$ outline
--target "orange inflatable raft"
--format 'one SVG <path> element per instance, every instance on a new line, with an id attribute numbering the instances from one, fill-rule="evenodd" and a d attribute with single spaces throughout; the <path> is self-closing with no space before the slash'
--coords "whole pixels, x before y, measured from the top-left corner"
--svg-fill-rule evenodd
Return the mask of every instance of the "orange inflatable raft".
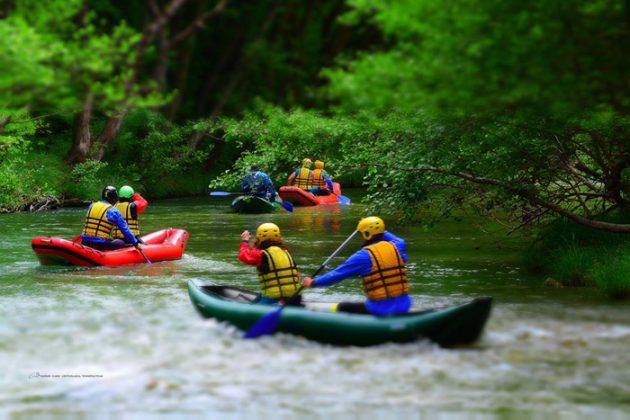
<path id="1" fill-rule="evenodd" d="M 314 206 L 322 204 L 331 204 L 340 203 L 340 197 L 342 197 L 348 201 L 341 204 L 349 204 L 349 199 L 341 195 L 341 189 L 338 183 L 333 182 L 333 192 L 328 195 L 316 195 L 310 192 L 294 186 L 283 186 L 279 188 L 278 193 L 283 200 L 291 203 L 296 206 Z"/>

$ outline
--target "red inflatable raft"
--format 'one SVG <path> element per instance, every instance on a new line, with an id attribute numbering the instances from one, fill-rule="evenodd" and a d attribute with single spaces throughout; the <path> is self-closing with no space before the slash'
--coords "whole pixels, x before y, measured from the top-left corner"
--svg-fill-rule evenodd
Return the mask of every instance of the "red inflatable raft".
<path id="1" fill-rule="evenodd" d="M 127 247 L 109 251 L 100 251 L 84 245 L 80 244 L 80 236 L 71 241 L 62 238 L 38 236 L 32 239 L 32 247 L 42 265 L 65 265 L 90 266 L 117 266 L 121 265 L 145 263 L 146 261 L 137 249 L 133 247 Z M 142 251 L 151 262 L 180 259 L 184 252 L 189 235 L 187 231 L 180 229 L 174 229 L 168 228 L 142 236 L 145 245 L 142 245 Z"/>
<path id="2" fill-rule="evenodd" d="M 283 200 L 291 203 L 296 206 L 313 206 L 321 204 L 332 204 L 339 203 L 339 196 L 341 196 L 340 184 L 333 182 L 333 193 L 329 195 L 315 195 L 298 187 L 290 186 L 283 186 L 279 188 L 278 193 Z"/>

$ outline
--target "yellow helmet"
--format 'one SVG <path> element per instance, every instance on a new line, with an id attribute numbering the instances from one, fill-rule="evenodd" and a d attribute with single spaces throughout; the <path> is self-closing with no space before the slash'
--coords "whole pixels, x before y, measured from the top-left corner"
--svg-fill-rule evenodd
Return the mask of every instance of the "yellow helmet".
<path id="1" fill-rule="evenodd" d="M 363 239 L 367 241 L 373 238 L 374 235 L 381 234 L 385 232 L 385 226 L 384 221 L 380 218 L 375 216 L 371 216 L 366 218 L 362 218 L 359 222 L 356 229 L 362 235 Z"/>
<path id="2" fill-rule="evenodd" d="M 311 159 L 307 158 L 306 158 L 302 160 L 302 167 L 306 168 L 310 168 L 310 167 L 312 163 Z"/>
<path id="3" fill-rule="evenodd" d="M 314 164 L 315 169 L 323 169 L 324 167 L 324 162 L 320 160 L 316 160 Z"/>
<path id="4" fill-rule="evenodd" d="M 281 239 L 281 235 L 279 227 L 273 223 L 265 223 L 260 225 L 257 229 L 256 236 L 259 242 L 263 242 L 267 240 L 275 240 L 277 241 Z"/>

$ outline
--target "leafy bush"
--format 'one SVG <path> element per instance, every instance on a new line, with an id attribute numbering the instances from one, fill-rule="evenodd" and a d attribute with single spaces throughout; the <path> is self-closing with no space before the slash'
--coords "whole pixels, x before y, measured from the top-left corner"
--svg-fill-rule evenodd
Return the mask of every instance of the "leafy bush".
<path id="1" fill-rule="evenodd" d="M 595 231 L 565 220 L 555 220 L 540 231 L 537 239 L 527 252 L 524 259 L 525 264 L 530 270 L 548 273 L 556 280 L 567 286 L 595 286 L 612 296 L 621 297 L 630 293 L 630 239 L 627 235 L 600 231 Z M 603 220 L 619 223 L 627 223 L 630 216 L 623 214 L 609 215 Z"/>
<path id="2" fill-rule="evenodd" d="M 70 181 L 66 186 L 66 195 L 73 197 L 85 199 L 94 199 L 100 197 L 104 184 L 104 175 L 109 165 L 104 162 L 93 160 L 89 160 L 75 165 L 70 172 Z"/>
<path id="3" fill-rule="evenodd" d="M 592 276 L 594 281 L 597 286 L 613 298 L 630 298 L 630 246 L 626 245 L 621 247 L 615 252 L 608 255 L 604 262 L 595 265 L 592 269 Z"/>

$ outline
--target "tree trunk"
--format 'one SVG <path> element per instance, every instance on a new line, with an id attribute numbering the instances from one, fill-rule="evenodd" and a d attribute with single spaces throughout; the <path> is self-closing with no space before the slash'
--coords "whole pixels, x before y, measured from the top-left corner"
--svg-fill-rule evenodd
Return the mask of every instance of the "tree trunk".
<path id="1" fill-rule="evenodd" d="M 82 110 L 75 115 L 74 123 L 73 146 L 66 156 L 64 160 L 68 163 L 78 163 L 86 160 L 90 151 L 91 143 L 90 121 L 93 107 L 93 93 L 90 89 L 87 93 L 83 102 Z"/>
<path id="2" fill-rule="evenodd" d="M 247 73 L 251 64 L 250 60 L 245 56 L 243 56 L 237 65 L 237 69 L 233 74 L 225 89 L 223 94 L 219 100 L 215 105 L 209 117 L 210 120 L 214 119 L 222 113 L 224 107 L 243 78 Z M 262 40 L 269 30 L 275 20 L 280 4 L 279 2 L 275 2 L 269 11 L 254 42 Z M 203 137 L 205 133 L 201 132 L 195 132 L 189 139 L 188 144 L 194 151 L 197 147 L 199 142 Z"/>
<path id="3" fill-rule="evenodd" d="M 167 110 L 167 118 L 172 121 L 174 120 L 179 109 L 186 86 L 188 78 L 188 72 L 192 54 L 192 44 L 189 42 L 183 49 L 179 51 L 177 62 L 179 63 L 175 77 L 175 83 L 177 91 Z"/>
<path id="4" fill-rule="evenodd" d="M 109 118 L 105 125 L 103 129 L 97 139 L 98 151 L 91 157 L 96 160 L 101 160 L 104 156 L 107 149 L 111 144 L 117 135 L 119 131 L 123 121 L 126 114 L 126 111 L 121 114 Z"/>
<path id="5" fill-rule="evenodd" d="M 214 68 L 210 76 L 206 80 L 200 97 L 198 101 L 198 117 L 206 117 L 211 94 L 220 75 L 224 73 L 228 64 L 233 58 L 238 47 L 241 46 L 244 30 L 244 26 L 239 26 L 235 29 L 235 33 L 228 46 L 224 51 L 218 63 Z"/>

